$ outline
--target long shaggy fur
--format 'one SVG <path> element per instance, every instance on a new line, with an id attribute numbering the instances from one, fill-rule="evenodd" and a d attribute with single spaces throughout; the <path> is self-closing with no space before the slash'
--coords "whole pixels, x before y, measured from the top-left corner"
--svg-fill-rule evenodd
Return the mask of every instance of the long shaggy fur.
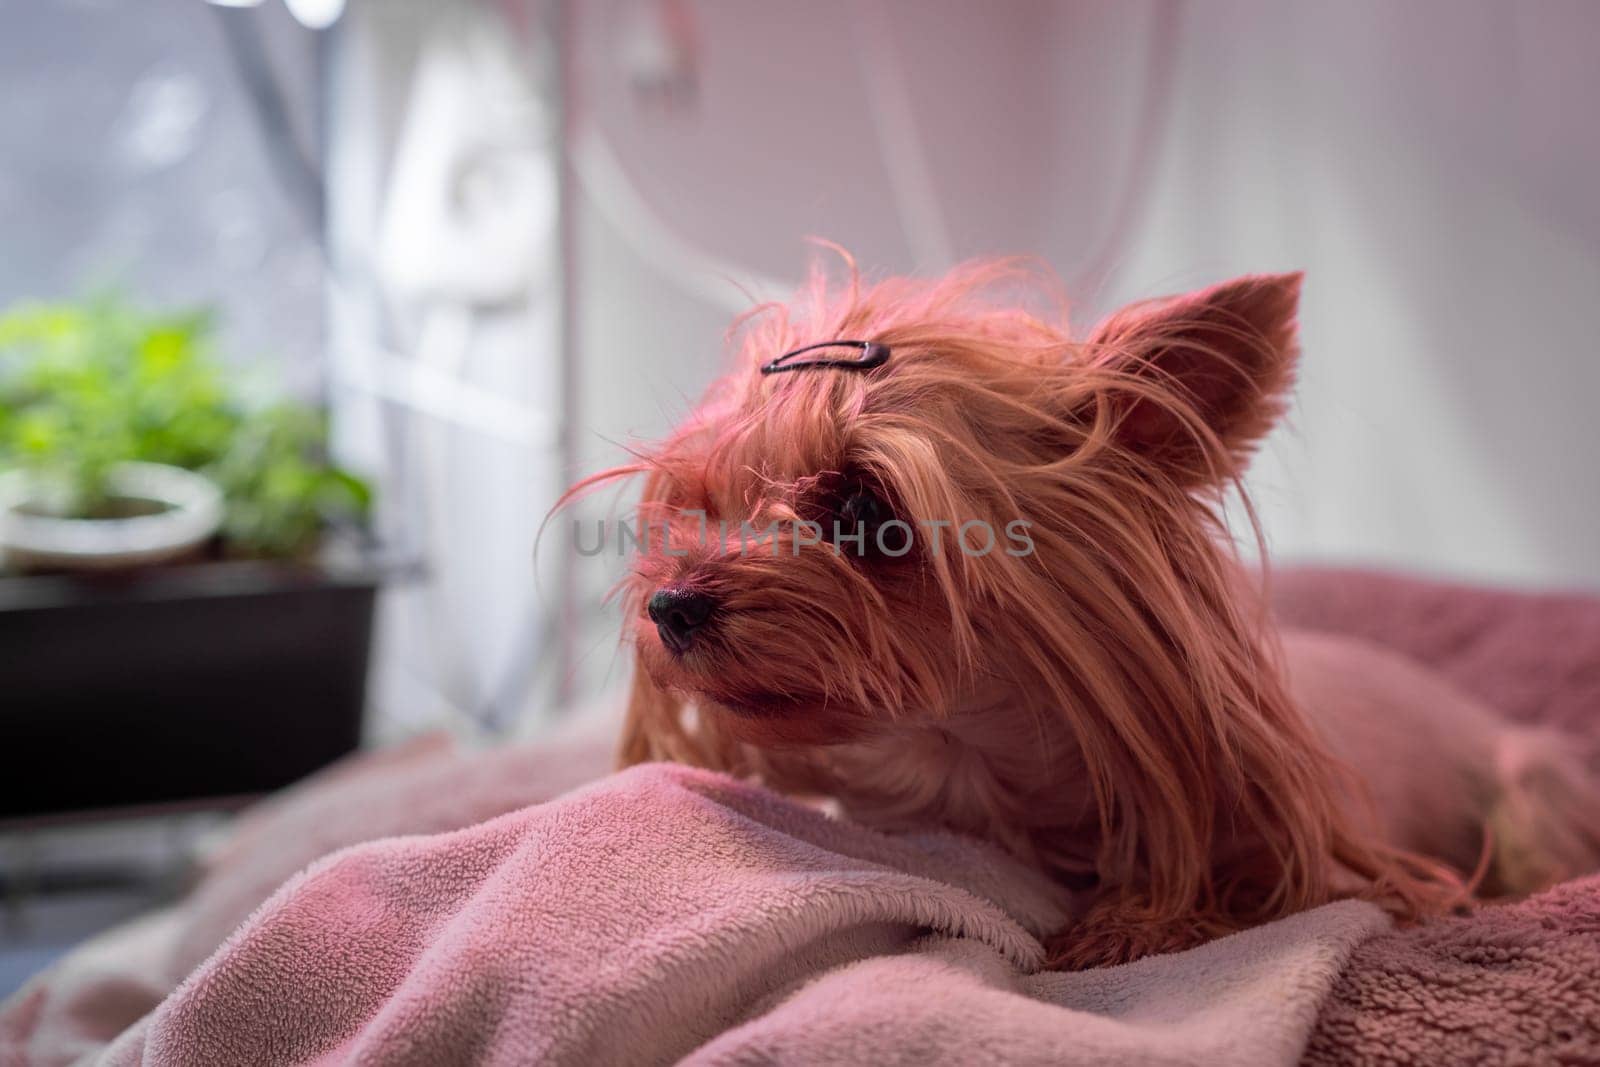
<path id="1" fill-rule="evenodd" d="M 1050 873 L 1090 902 L 1056 944 L 1059 965 L 1080 966 L 1134 959 L 1355 894 L 1405 917 L 1445 910 L 1468 899 L 1462 879 L 1443 865 L 1385 844 L 1362 809 L 1360 793 L 1290 699 L 1264 612 L 1241 572 L 1219 509 L 1256 443 L 1282 412 L 1294 368 L 1297 276 L 1247 278 L 1194 296 L 1136 306 L 1075 339 L 1046 282 L 1017 264 L 981 262 L 929 282 L 902 278 L 831 286 L 819 272 L 791 306 L 760 307 L 735 328 L 736 365 L 679 431 L 632 462 L 579 485 L 642 475 L 640 519 L 667 525 L 673 538 L 651 545 L 624 586 L 638 660 L 621 761 L 674 760 L 760 778 L 778 789 L 835 798 L 851 816 L 889 827 L 935 824 L 990 838 Z M 926 542 L 902 559 L 860 559 L 824 544 L 738 552 L 736 528 L 822 519 L 846 485 L 868 485 L 904 520 L 1029 521 L 1033 553 L 972 555 Z M 806 371 L 762 377 L 758 364 L 801 345 L 846 337 L 889 344 L 892 359 L 872 372 Z M 718 604 L 712 624 L 683 655 L 665 649 L 644 611 L 651 591 L 667 586 L 704 592 Z"/>

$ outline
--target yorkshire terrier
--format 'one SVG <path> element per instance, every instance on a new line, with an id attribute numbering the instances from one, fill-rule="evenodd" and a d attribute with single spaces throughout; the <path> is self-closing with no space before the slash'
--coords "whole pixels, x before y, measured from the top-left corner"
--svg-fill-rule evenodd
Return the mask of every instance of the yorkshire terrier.
<path id="1" fill-rule="evenodd" d="M 817 272 L 793 306 L 763 306 L 734 327 L 737 362 L 678 431 L 631 462 L 579 485 L 642 474 L 641 555 L 623 587 L 638 664 L 620 752 L 623 764 L 669 759 L 751 777 L 785 793 L 831 799 L 845 817 L 890 830 L 937 826 L 987 839 L 1047 873 L 1073 896 L 1075 920 L 1050 945 L 1054 967 L 1083 968 L 1169 951 L 1342 897 L 1370 898 L 1404 919 L 1458 909 L 1477 895 L 1521 894 L 1600 865 L 1600 794 L 1560 738 L 1508 724 L 1404 658 L 1349 640 L 1276 630 L 1223 522 L 1223 494 L 1238 485 L 1252 450 L 1283 413 L 1296 364 L 1299 274 L 1248 276 L 1188 295 L 1128 306 L 1076 340 L 1061 313 L 1023 310 L 1043 287 L 1022 267 L 980 262 L 930 282 L 903 278 L 832 285 Z"/>

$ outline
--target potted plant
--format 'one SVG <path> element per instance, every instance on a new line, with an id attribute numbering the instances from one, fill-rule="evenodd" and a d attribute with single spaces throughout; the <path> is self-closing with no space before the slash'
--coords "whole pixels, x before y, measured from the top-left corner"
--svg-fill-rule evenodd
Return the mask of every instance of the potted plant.
<path id="1" fill-rule="evenodd" d="M 366 482 L 328 461 L 322 412 L 291 400 L 252 398 L 216 355 L 214 321 L 207 313 L 154 314 L 113 296 L 71 303 L 25 306 L 0 315 L 0 697 L 9 768 L 0 791 L 0 817 L 257 793 L 283 784 L 353 748 L 359 739 L 378 567 L 362 539 L 371 499 Z"/>

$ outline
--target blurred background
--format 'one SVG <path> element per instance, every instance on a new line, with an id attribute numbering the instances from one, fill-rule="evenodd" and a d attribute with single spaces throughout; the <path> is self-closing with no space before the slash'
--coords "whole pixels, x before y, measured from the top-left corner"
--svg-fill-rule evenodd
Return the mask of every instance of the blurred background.
<path id="1" fill-rule="evenodd" d="M 818 235 L 846 245 L 868 272 L 935 272 L 976 254 L 1036 254 L 1061 274 L 1081 325 L 1126 301 L 1260 271 L 1306 270 L 1303 374 L 1291 421 L 1271 439 L 1250 480 L 1270 548 L 1280 561 L 1344 561 L 1530 588 L 1600 587 L 1600 357 L 1591 329 L 1600 288 L 1600 8 L 1585 2 L 1270 3 L 656 0 L 0 0 L 0 414 L 0 942 L 0 996 L 83 937 L 172 897 L 235 809 L 348 753 L 442 729 L 475 745 L 528 740 L 614 703 L 628 671 L 605 595 L 620 561 L 575 561 L 562 528 L 534 546 L 560 488 L 674 425 L 723 363 L 722 334 L 733 315 L 798 283 Z"/>

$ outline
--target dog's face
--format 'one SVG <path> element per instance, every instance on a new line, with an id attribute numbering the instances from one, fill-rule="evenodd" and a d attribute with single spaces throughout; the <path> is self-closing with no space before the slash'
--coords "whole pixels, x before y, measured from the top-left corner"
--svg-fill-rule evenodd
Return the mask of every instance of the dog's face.
<path id="1" fill-rule="evenodd" d="M 1185 620 L 1163 618 L 1177 585 L 1220 581 L 1209 496 L 1237 474 L 1248 452 L 1277 415 L 1291 374 L 1297 276 L 1247 278 L 1202 293 L 1127 309 L 1079 342 L 1057 327 L 986 298 L 985 278 L 969 271 L 932 284 L 896 280 L 831 300 L 819 289 L 808 309 L 761 316 L 743 333 L 739 367 L 713 388 L 690 420 L 635 468 L 648 475 L 635 532 L 645 543 L 625 592 L 640 667 L 657 690 L 689 700 L 731 737 L 759 744 L 831 743 L 857 737 L 885 723 L 950 717 L 999 693 L 1026 692 L 1061 705 L 1094 706 L 1109 687 L 1141 684 L 1122 665 L 1146 652 L 1170 654 Z M 886 345 L 890 358 L 868 369 L 832 366 L 763 374 L 760 365 L 799 346 L 843 339 Z"/>
<path id="2" fill-rule="evenodd" d="M 757 778 L 779 790 L 828 796 L 868 824 L 943 826 L 993 840 L 1069 885 L 1094 890 L 1104 910 L 1076 958 L 1088 962 L 1128 959 L 1182 932 L 1231 930 L 1328 901 L 1347 874 L 1410 914 L 1459 900 L 1459 883 L 1434 881 L 1343 813 L 1341 771 L 1295 704 L 1273 653 L 1268 619 L 1241 583 L 1217 505 L 1283 407 L 1293 370 L 1298 276 L 1259 276 L 1118 312 L 1081 340 L 994 295 L 1004 272 L 978 266 L 929 284 L 898 280 L 835 295 L 816 283 L 796 310 L 774 309 L 751 320 L 741 338 L 739 363 L 674 435 L 633 463 L 580 484 L 640 473 L 646 478 L 639 517 L 652 531 L 625 590 L 638 664 L 620 752 L 624 764 L 664 758 Z M 804 345 L 845 341 L 887 346 L 890 358 L 867 367 L 814 367 L 763 375 L 761 366 Z"/>

